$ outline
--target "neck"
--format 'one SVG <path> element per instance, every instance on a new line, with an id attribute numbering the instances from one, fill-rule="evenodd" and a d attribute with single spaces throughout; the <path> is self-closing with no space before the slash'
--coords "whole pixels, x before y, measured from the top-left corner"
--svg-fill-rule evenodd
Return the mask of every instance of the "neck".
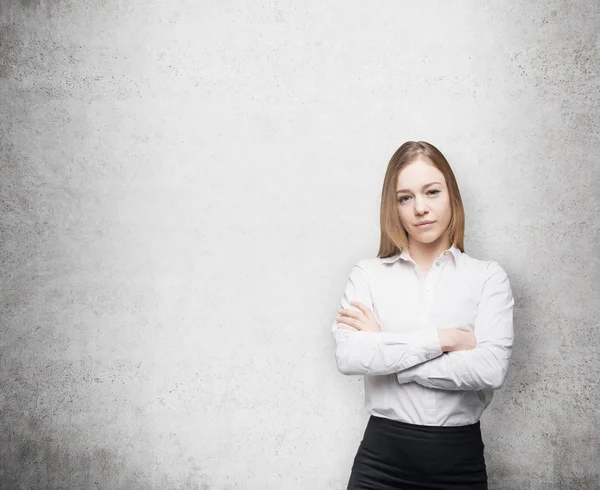
<path id="1" fill-rule="evenodd" d="M 431 263 L 441 254 L 446 250 L 450 248 L 452 244 L 446 235 L 441 235 L 438 239 L 430 243 L 425 243 L 409 239 L 409 252 L 412 259 L 419 264 L 424 264 Z"/>

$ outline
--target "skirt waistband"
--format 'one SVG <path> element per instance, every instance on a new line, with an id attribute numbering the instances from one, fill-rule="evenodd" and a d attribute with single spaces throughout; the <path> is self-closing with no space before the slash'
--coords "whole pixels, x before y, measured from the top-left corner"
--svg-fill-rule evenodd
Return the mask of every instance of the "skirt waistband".
<path id="1" fill-rule="evenodd" d="M 480 420 L 473 424 L 458 426 L 441 426 L 419 425 L 382 417 L 373 415 L 370 415 L 369 424 L 378 424 L 387 425 L 392 427 L 421 433 L 436 434 L 461 434 L 476 433 L 480 431 Z"/>

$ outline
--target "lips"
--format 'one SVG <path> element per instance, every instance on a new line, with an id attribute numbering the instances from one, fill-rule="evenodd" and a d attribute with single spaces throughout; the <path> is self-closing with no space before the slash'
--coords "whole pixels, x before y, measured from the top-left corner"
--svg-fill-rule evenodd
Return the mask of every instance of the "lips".
<path id="1" fill-rule="evenodd" d="M 426 221 L 422 223 L 418 224 L 415 225 L 417 226 L 423 226 L 434 223 L 436 222 L 431 220 L 430 221 Z"/>

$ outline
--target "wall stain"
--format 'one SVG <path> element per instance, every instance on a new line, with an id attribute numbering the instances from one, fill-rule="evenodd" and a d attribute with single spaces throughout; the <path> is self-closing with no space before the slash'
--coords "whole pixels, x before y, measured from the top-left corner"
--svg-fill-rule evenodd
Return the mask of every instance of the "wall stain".
<path id="1" fill-rule="evenodd" d="M 42 421 L 30 417 L 24 422 L 17 419 L 19 413 L 13 412 L 11 419 L 3 418 L 0 430 L 0 490 L 20 490 L 41 489 L 54 490 L 105 489 L 144 490 L 155 489 L 214 490 L 207 475 L 194 473 L 177 480 L 165 474 L 150 474 L 150 463 L 145 470 L 137 468 L 123 460 L 123 453 L 118 454 L 102 447 L 92 448 L 82 448 L 77 452 L 69 452 L 61 441 L 43 434 L 47 428 Z M 25 427 L 19 430 L 19 426 Z"/>

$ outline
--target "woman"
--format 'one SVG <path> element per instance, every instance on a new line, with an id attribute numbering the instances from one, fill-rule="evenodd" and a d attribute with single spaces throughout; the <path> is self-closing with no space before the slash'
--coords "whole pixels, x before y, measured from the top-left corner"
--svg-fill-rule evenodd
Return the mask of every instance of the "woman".
<path id="1" fill-rule="evenodd" d="M 370 417 L 352 467 L 348 490 L 437 489 L 487 489 L 487 475 L 479 419 L 506 378 L 513 342 L 513 297 L 507 274 L 498 262 L 473 258 L 464 252 L 464 209 L 454 174 L 442 153 L 430 143 L 408 141 L 396 151 L 389 162 L 383 184 L 380 221 L 381 238 L 378 256 L 359 260 L 351 269 L 332 330 L 336 345 L 336 358 L 339 371 L 346 375 L 364 375 L 365 405 Z"/>

